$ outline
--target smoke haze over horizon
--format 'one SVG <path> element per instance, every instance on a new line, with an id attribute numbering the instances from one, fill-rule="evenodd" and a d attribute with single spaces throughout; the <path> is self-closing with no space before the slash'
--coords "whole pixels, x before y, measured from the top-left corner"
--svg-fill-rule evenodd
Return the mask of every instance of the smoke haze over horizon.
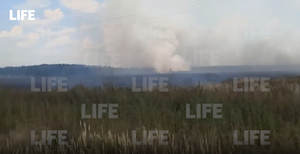
<path id="1" fill-rule="evenodd" d="M 94 65 L 105 65 L 115 67 L 148 67 L 155 68 L 157 72 L 176 71 L 187 71 L 193 66 L 255 65 L 272 65 L 299 64 L 300 22 L 295 20 L 300 14 L 300 3 L 296 0 L 289 0 L 285 2 L 266 0 L 261 1 L 237 0 L 216 1 L 198 0 L 165 0 L 161 1 L 133 0 L 126 1 L 118 0 L 107 0 L 103 1 L 93 0 L 87 0 L 83 2 L 79 0 L 58 0 L 54 1 L 42 0 L 33 1 L 29 0 L 25 2 L 7 2 L 1 9 L 2 17 L 0 22 L 5 24 L 0 27 L 0 67 L 10 66 L 63 63 Z M 10 9 L 14 10 L 21 9 L 36 9 L 36 21 L 10 21 L 8 13 Z"/>

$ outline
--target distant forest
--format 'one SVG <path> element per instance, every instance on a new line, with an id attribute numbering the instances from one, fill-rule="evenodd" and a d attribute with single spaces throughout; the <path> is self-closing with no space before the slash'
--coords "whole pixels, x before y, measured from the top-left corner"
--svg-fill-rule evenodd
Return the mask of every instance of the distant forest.
<path id="1" fill-rule="evenodd" d="M 141 87 L 142 83 L 143 77 L 168 77 L 169 79 L 168 85 L 185 87 L 194 86 L 201 84 L 214 83 L 218 83 L 231 80 L 235 77 L 268 77 L 275 78 L 279 77 L 296 76 L 300 76 L 300 66 L 255 66 L 257 67 L 249 66 L 225 66 L 205 67 L 193 68 L 189 71 L 175 72 L 157 73 L 153 68 L 119 68 L 96 66 L 90 66 L 74 64 L 43 64 L 43 65 L 11 67 L 6 67 L 0 68 L 0 87 L 19 87 L 29 89 L 31 85 L 31 77 L 36 78 L 36 83 L 37 85 L 41 84 L 41 77 L 68 77 L 68 86 L 71 87 L 81 84 L 88 87 L 96 87 L 105 85 L 123 87 L 132 87 L 133 76 L 135 77 L 137 86 Z"/>

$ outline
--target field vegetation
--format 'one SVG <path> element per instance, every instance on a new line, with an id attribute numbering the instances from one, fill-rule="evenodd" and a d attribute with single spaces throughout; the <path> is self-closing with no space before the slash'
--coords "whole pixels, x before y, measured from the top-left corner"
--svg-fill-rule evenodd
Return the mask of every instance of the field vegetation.
<path id="1" fill-rule="evenodd" d="M 152 92 L 133 92 L 129 89 L 123 88 L 116 89 L 111 87 L 99 88 L 89 88 L 79 85 L 66 92 L 47 92 L 35 93 L 28 90 L 21 90 L 10 88 L 0 89 L 0 153 L 79 153 L 170 153 L 256 153 L 300 153 L 300 93 L 295 85 L 299 85 L 300 78 L 290 78 L 286 79 L 279 79 L 270 81 L 270 92 L 262 92 L 258 89 L 254 92 L 233 92 L 232 82 L 199 87 L 183 88 L 169 87 L 169 92 L 160 92 L 156 90 Z M 30 130 L 68 130 L 68 146 L 61 146 L 54 143 L 50 146 L 30 145 Z M 81 119 L 81 104 L 117 104 L 119 119 L 110 119 L 105 116 L 101 119 Z M 186 104 L 192 105 L 210 103 L 223 104 L 222 113 L 223 119 L 213 119 L 212 114 L 206 119 L 186 119 Z M 155 145 L 132 145 L 132 130 L 137 130 L 140 134 L 142 130 L 169 130 L 168 145 L 158 145 L 155 141 Z M 270 130 L 270 145 L 261 145 L 257 142 L 253 145 L 233 145 L 233 130 L 238 130 L 241 138 L 244 130 Z"/>

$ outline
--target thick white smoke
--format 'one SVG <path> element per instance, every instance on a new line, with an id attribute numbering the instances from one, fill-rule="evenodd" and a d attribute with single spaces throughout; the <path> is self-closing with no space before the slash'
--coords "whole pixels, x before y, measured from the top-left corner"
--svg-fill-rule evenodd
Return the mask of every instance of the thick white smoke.
<path id="1" fill-rule="evenodd" d="M 143 20 L 151 18 L 151 15 L 145 13 L 141 13 L 132 18 L 119 19 L 124 23 L 107 26 L 102 26 L 103 34 L 104 50 L 109 53 L 120 53 L 120 65 L 123 67 L 150 67 L 154 68 L 159 72 L 165 72 L 171 70 L 178 71 L 189 70 L 189 65 L 185 61 L 182 56 L 179 56 L 178 47 L 181 42 L 178 42 L 178 36 L 180 32 L 180 25 L 176 23 L 168 18 L 163 20 L 159 19 L 158 20 L 144 21 Z M 113 0 L 107 2 L 106 7 L 103 12 L 103 16 L 107 18 L 140 12 L 145 12 L 142 7 L 139 0 L 125 1 Z"/>
<path id="2" fill-rule="evenodd" d="M 150 67 L 154 68 L 159 72 L 166 72 L 171 69 L 174 71 L 184 71 L 189 70 L 191 66 L 216 65 L 257 65 L 288 64 L 299 64 L 297 57 L 300 57 L 299 47 L 296 43 L 299 38 L 299 34 L 295 33 L 292 29 L 285 29 L 279 26 L 283 24 L 274 19 L 262 20 L 261 24 L 252 24 L 246 16 L 238 14 L 232 14 L 219 19 L 216 23 L 212 24 L 207 23 L 211 15 L 208 15 L 206 19 L 198 19 L 196 14 L 185 13 L 176 15 L 176 11 L 165 16 L 165 12 L 155 8 L 151 11 L 139 0 L 131 0 L 127 1 L 119 0 L 110 0 L 105 3 L 103 11 L 103 19 L 111 19 L 118 17 L 116 21 L 109 21 L 109 24 L 103 24 L 103 51 L 110 53 L 116 53 L 120 54 L 119 62 L 121 67 Z M 214 53 L 217 58 L 213 59 L 211 57 Z M 204 62 L 207 60 L 211 62 Z M 200 21 L 203 20 L 204 24 Z"/>
<path id="3" fill-rule="evenodd" d="M 159 72 L 187 70 L 193 66 L 254 65 L 293 64 L 299 64 L 300 50 L 300 32 L 296 14 L 299 9 L 298 0 L 292 0 L 283 2 L 277 1 L 213 0 L 105 0 L 101 2 L 94 0 L 72 0 L 69 4 L 68 0 L 60 0 L 62 5 L 52 11 L 54 18 L 50 18 L 46 15 L 28 25 L 22 21 L 19 25 L 3 29 L 0 33 L 0 46 L 2 55 L 7 55 L 0 59 L 0 66 L 9 66 L 30 65 L 46 63 L 50 64 L 57 63 L 70 63 L 119 67 L 153 67 Z M 59 17 L 66 17 L 53 21 L 58 17 L 54 11 L 60 9 L 61 11 Z M 72 13 L 68 14 L 62 7 L 70 9 Z M 113 56 L 113 60 L 108 59 L 105 54 Z M 22 57 L 18 55 L 26 51 Z M 50 9 L 45 7 L 45 12 Z M 3 39 L 8 36 L 13 38 Z"/>

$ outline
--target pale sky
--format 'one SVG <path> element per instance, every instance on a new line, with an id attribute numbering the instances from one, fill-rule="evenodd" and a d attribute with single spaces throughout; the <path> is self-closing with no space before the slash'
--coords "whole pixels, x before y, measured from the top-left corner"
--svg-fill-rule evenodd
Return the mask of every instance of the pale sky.
<path id="1" fill-rule="evenodd" d="M 160 71 L 171 67 L 180 70 L 190 66 L 213 65 L 280 64 L 300 64 L 300 49 L 300 30 L 300 0 L 183 0 L 51 0 L 2 0 L 0 7 L 0 67 L 7 66 L 33 65 L 46 63 L 51 64 L 63 63 L 97 65 L 104 65 L 108 63 L 113 66 L 126 67 L 155 67 Z M 14 10 L 14 14 L 18 9 L 35 10 L 35 21 L 9 21 L 9 10 Z M 111 58 L 107 58 L 109 54 Z"/>

